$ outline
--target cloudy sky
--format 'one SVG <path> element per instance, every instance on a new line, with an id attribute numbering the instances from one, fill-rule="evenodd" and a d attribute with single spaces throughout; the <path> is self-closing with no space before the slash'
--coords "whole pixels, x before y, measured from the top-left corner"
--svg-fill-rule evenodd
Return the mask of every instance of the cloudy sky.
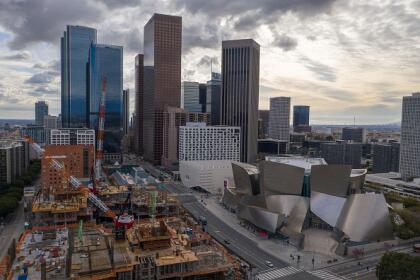
<path id="1" fill-rule="evenodd" d="M 204 82 L 209 79 L 211 58 L 215 69 L 220 68 L 221 41 L 227 39 L 254 38 L 261 46 L 260 85 L 260 109 L 268 109 L 270 96 L 292 96 L 292 105 L 304 104 L 311 106 L 311 124 L 352 124 L 355 116 L 357 123 L 366 124 L 399 122 L 401 113 L 401 97 L 420 90 L 420 1 L 354 0 L 113 0 L 0 0 L 0 118 L 34 118 L 34 101 L 39 100 L 48 100 L 51 114 L 60 113 L 60 95 L 59 42 L 66 25 L 85 25 L 98 29 L 98 42 L 124 46 L 124 87 L 134 91 L 134 56 L 143 50 L 143 27 L 154 12 L 183 16 L 183 30 L 182 79 Z"/>

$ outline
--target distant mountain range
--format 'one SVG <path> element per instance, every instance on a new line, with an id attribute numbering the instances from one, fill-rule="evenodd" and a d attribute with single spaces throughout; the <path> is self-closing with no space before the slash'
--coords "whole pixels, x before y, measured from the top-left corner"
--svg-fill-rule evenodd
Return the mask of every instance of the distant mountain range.
<path id="1" fill-rule="evenodd" d="M 0 127 L 4 126 L 6 123 L 12 126 L 15 125 L 21 125 L 34 124 L 35 122 L 35 120 L 31 119 L 0 119 Z"/>

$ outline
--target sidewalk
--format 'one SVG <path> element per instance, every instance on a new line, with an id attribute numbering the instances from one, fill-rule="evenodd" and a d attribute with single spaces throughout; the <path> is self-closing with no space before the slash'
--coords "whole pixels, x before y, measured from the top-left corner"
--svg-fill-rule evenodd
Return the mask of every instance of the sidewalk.
<path id="1" fill-rule="evenodd" d="M 297 268 L 308 270 L 313 270 L 312 259 L 313 257 L 315 260 L 315 269 L 326 266 L 328 260 L 332 260 L 333 258 L 341 259 L 343 258 L 338 256 L 334 257 L 328 256 L 316 253 L 300 251 L 295 247 L 281 240 L 275 239 L 266 239 L 259 236 L 252 232 L 252 229 L 247 229 L 245 226 L 241 225 L 239 220 L 234 213 L 231 212 L 224 208 L 218 201 L 216 197 L 212 196 L 208 198 L 204 198 L 204 205 L 208 211 L 221 218 L 231 227 L 257 243 L 259 248 Z M 300 261 L 298 264 L 296 255 L 300 255 Z M 295 260 L 290 259 L 290 255 L 295 256 Z M 201 197 L 198 198 L 200 202 Z"/>

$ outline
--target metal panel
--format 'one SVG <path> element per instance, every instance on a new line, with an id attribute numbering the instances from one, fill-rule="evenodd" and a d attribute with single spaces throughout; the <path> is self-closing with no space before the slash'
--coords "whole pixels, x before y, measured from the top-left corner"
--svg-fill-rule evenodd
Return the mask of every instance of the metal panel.
<path id="1" fill-rule="evenodd" d="M 267 161 L 263 161 L 260 165 L 261 172 L 260 177 L 260 187 L 268 194 L 291 194 L 300 195 L 302 191 L 303 179 L 305 170 L 306 169 L 286 164 Z"/>
<path id="2" fill-rule="evenodd" d="M 352 169 L 350 177 L 350 193 L 352 194 L 356 193 L 360 193 L 365 181 L 365 177 L 367 172 L 367 169 Z"/>
<path id="3" fill-rule="evenodd" d="M 248 221 L 254 225 L 260 228 L 268 231 L 274 234 L 278 228 L 281 224 L 284 219 L 282 216 L 277 213 L 271 212 L 265 209 L 257 207 L 244 205 L 239 203 L 238 210 L 238 216 L 243 219 Z"/>
<path id="4" fill-rule="evenodd" d="M 347 196 L 349 184 L 351 169 L 351 165 L 316 165 L 311 167 L 311 177 L 310 179 L 311 191 L 319 192 L 331 195 L 344 197 Z"/>
<path id="5" fill-rule="evenodd" d="M 325 222 L 329 224 L 330 226 L 335 227 L 340 216 L 342 210 L 346 202 L 346 198 L 340 197 L 312 191 L 311 195 L 310 204 L 311 211 L 317 216 Z"/>
<path id="6" fill-rule="evenodd" d="M 344 232 L 352 241 L 368 241 L 387 240 L 393 238 L 392 227 L 386 202 L 383 194 L 368 193 L 366 194 L 354 194 L 349 197 L 343 209 L 337 224 L 337 228 Z"/>
<path id="7" fill-rule="evenodd" d="M 232 168 L 235 184 L 237 194 L 246 194 L 250 195 L 253 194 L 255 195 L 259 193 L 258 178 L 259 171 L 255 166 L 248 164 L 240 163 L 232 163 Z"/>
<path id="8" fill-rule="evenodd" d="M 286 220 L 285 225 L 281 230 L 284 234 L 294 234 L 301 233 L 302 229 L 309 207 L 309 198 L 305 197 L 290 195 L 272 195 L 266 197 L 267 210 L 278 213 L 285 216 Z"/>

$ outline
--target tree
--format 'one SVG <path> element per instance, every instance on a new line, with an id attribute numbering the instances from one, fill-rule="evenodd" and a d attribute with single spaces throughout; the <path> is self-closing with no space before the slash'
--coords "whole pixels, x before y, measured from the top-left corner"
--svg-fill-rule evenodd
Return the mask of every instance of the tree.
<path id="1" fill-rule="evenodd" d="M 416 280 L 420 279 L 420 256 L 413 257 L 407 254 L 395 252 L 386 252 L 382 257 L 380 262 L 376 268 L 376 276 L 381 280 Z"/>

